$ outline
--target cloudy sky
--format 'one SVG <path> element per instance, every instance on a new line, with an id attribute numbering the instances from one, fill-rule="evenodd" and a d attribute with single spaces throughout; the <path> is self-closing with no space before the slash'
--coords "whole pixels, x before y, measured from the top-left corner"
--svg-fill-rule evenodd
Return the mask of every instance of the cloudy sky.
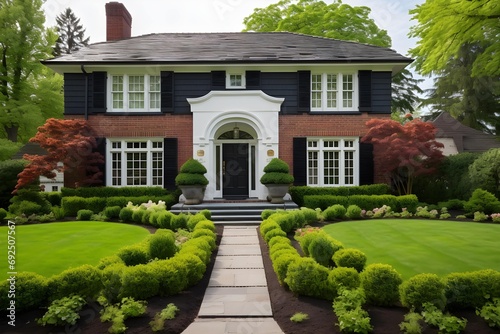
<path id="1" fill-rule="evenodd" d="M 177 32 L 235 32 L 240 31 L 244 28 L 243 19 L 251 14 L 254 8 L 262 8 L 279 1 L 277 0 L 182 0 L 178 1 L 170 0 L 116 0 L 124 4 L 132 16 L 132 36 L 154 33 Z M 343 2 L 352 6 L 369 6 L 372 10 L 371 17 L 375 20 L 378 26 L 388 31 L 393 43 L 393 49 L 406 56 L 409 49 L 415 46 L 416 40 L 408 38 L 407 34 L 414 22 L 410 20 L 409 10 L 424 2 L 424 0 L 344 0 Z M 43 7 L 46 13 L 48 26 L 56 26 L 55 18 L 66 8 L 70 7 L 80 19 L 92 43 L 105 41 L 105 6 L 106 0 L 47 0 Z M 428 79 L 422 88 L 430 88 L 431 83 Z M 331 0 L 324 0 L 328 3 L 334 2 Z"/>

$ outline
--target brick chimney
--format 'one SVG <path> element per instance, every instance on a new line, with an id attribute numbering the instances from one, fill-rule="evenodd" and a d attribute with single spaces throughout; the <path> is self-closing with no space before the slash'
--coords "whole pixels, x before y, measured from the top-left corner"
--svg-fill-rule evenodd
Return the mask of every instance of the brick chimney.
<path id="1" fill-rule="evenodd" d="M 132 18 L 130 14 L 123 4 L 118 2 L 110 2 L 105 5 L 106 10 L 107 30 L 107 36 L 106 40 L 111 41 L 123 39 L 131 37 L 131 32 Z"/>

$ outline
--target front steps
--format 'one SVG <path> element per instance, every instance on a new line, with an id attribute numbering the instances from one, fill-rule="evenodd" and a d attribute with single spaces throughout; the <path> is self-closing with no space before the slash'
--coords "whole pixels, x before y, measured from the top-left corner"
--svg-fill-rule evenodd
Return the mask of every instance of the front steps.
<path id="1" fill-rule="evenodd" d="M 205 209 L 210 210 L 212 215 L 212 221 L 216 224 L 258 224 L 262 221 L 261 216 L 262 211 L 267 209 L 276 210 L 289 210 L 298 209 L 298 206 L 292 201 L 286 201 L 282 204 L 272 204 L 266 201 L 251 200 L 231 201 L 218 200 L 214 201 L 204 201 L 203 203 L 196 205 L 186 205 L 182 203 L 178 203 L 173 206 L 170 211 L 175 214 L 184 213 L 191 213 L 193 214 Z"/>

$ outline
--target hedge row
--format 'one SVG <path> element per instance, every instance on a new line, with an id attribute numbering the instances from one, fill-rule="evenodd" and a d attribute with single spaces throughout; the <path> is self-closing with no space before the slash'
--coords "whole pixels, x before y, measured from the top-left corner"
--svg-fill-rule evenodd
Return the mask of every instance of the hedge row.
<path id="1" fill-rule="evenodd" d="M 114 197 L 87 197 L 89 198 L 75 196 L 67 197 L 63 197 L 61 201 L 61 207 L 63 208 L 65 216 L 70 217 L 74 217 L 77 215 L 78 211 L 84 209 L 91 210 L 95 213 L 98 213 L 102 211 L 107 207 L 111 207 L 115 206 L 124 207 L 131 201 L 134 205 L 139 205 L 143 203 L 146 203 L 150 200 L 157 203 L 160 200 L 165 201 L 167 208 L 169 208 L 176 203 L 174 195 L 170 194 L 158 197 L 147 196 L 129 197 L 120 196 Z"/>
<path id="2" fill-rule="evenodd" d="M 261 223 L 260 232 L 268 245 L 273 268 L 280 283 L 288 287 L 294 293 L 331 300 L 336 297 L 343 288 L 354 289 L 361 286 L 365 293 L 367 301 L 370 305 L 391 306 L 400 302 L 404 307 L 420 309 L 424 303 L 430 303 L 441 309 L 478 309 L 494 298 L 500 298 L 500 272 L 491 269 L 460 273 L 453 273 L 441 278 L 434 274 L 419 274 L 403 282 L 400 274 L 388 264 L 371 264 L 363 268 L 366 259 L 361 252 L 350 249 L 342 249 L 342 245 L 326 239 L 322 230 L 310 230 L 298 238 L 306 257 L 302 257 L 292 245 L 279 224 L 272 218 L 276 215 L 271 215 Z M 324 261 L 323 254 L 332 255 L 333 259 L 338 267 L 331 268 L 331 262 L 327 264 L 328 268 L 317 261 Z M 349 264 L 344 267 L 338 266 L 345 261 Z M 323 239 L 321 243 L 315 242 L 316 238 Z M 360 273 L 356 269 L 363 269 Z"/>
<path id="3" fill-rule="evenodd" d="M 160 197 L 165 196 L 171 194 L 171 192 L 161 187 L 89 187 L 69 188 L 63 187 L 61 190 L 62 197 L 72 197 L 74 196 L 87 198 L 92 197 L 132 197 L 149 196 Z"/>
<path id="4" fill-rule="evenodd" d="M 193 233 L 190 239 L 182 244 L 174 256 L 166 259 L 155 259 L 146 261 L 147 263 L 128 267 L 118 255 L 103 258 L 97 266 L 85 265 L 69 269 L 49 278 L 30 272 L 20 272 L 16 278 L 16 310 L 23 311 L 46 306 L 50 301 L 75 294 L 93 300 L 102 293 L 112 304 L 124 297 L 131 297 L 141 300 L 157 295 L 163 296 L 177 294 L 186 288 L 195 284 L 203 277 L 212 252 L 215 247 L 215 234 L 201 233 L 197 236 Z M 171 255 L 171 249 L 162 249 L 160 244 L 171 245 L 173 232 L 159 229 L 155 234 L 150 236 L 143 242 L 134 247 L 143 248 L 149 259 L 152 252 L 163 257 Z M 0 283 L 0 308 L 7 309 L 10 304 L 8 297 L 10 282 L 6 280 Z M 193 231 L 210 231 L 216 227 L 212 223 L 205 220 L 199 227 L 195 226 Z"/>
<path id="5" fill-rule="evenodd" d="M 369 185 L 346 187 L 321 187 L 299 186 L 294 186 L 290 188 L 289 192 L 293 200 L 299 207 L 305 206 L 304 196 L 315 195 L 344 196 L 359 195 L 381 195 L 390 194 L 390 187 L 386 184 L 372 184 L 374 185 Z"/>
<path id="6" fill-rule="evenodd" d="M 346 208 L 354 204 L 364 210 L 371 210 L 382 207 L 384 205 L 390 206 L 394 211 L 399 212 L 405 207 L 410 212 L 415 213 L 418 206 L 418 198 L 414 195 L 395 196 L 393 195 L 360 195 L 344 196 L 322 195 L 308 195 L 304 197 L 304 206 L 313 209 L 320 208 L 321 210 L 325 210 L 329 207 L 335 204 L 340 204 Z"/>

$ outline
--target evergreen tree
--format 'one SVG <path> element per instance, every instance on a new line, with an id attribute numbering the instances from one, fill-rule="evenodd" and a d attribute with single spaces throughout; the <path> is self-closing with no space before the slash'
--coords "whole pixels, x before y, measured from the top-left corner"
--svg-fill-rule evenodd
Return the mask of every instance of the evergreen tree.
<path id="1" fill-rule="evenodd" d="M 56 28 L 59 35 L 54 51 L 54 56 L 59 56 L 63 54 L 69 54 L 80 49 L 80 48 L 89 44 L 90 37 L 85 38 L 85 31 L 86 31 L 80 23 L 80 19 L 76 17 L 71 8 L 68 8 L 56 17 L 57 26 Z"/>

